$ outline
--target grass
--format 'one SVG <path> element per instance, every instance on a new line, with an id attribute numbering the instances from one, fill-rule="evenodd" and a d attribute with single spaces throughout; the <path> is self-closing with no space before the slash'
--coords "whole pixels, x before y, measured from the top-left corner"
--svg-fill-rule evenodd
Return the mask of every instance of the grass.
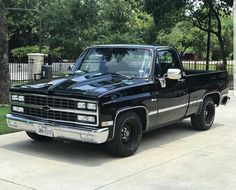
<path id="1" fill-rule="evenodd" d="M 9 114 L 9 106 L 0 106 L 0 135 L 9 133 L 16 132 L 16 130 L 9 128 L 6 123 L 5 116 L 8 112 Z"/>

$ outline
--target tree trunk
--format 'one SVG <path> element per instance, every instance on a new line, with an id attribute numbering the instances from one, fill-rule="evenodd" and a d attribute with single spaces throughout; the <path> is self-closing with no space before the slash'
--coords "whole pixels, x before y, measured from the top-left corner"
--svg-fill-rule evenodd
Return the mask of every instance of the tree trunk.
<path id="1" fill-rule="evenodd" d="M 221 35 L 222 34 L 218 34 L 217 37 L 220 45 L 221 51 L 221 55 L 223 62 L 223 64 L 221 68 L 219 69 L 223 70 L 227 70 L 227 58 L 226 54 L 225 45 L 224 41 Z"/>
<path id="2" fill-rule="evenodd" d="M 219 13 L 214 9 L 212 4 L 210 4 L 210 7 L 212 11 L 215 16 L 216 19 L 218 23 L 217 26 L 218 30 L 219 31 L 215 32 L 216 37 L 217 36 L 221 51 L 221 56 L 223 61 L 223 65 L 218 69 L 224 70 L 227 70 L 227 56 L 225 48 L 225 44 L 222 36 L 222 26 L 220 18 Z"/>
<path id="3" fill-rule="evenodd" d="M 208 29 L 207 44 L 207 49 L 206 64 L 206 69 L 208 72 L 209 68 L 210 53 L 211 38 L 211 9 L 209 10 L 208 19 Z"/>
<path id="4" fill-rule="evenodd" d="M 0 104 L 7 104 L 9 101 L 9 97 L 10 79 L 9 71 L 8 54 L 8 47 L 7 34 L 7 30 L 5 20 L 5 13 L 4 2 L 1 0 L 0 1 Z"/>

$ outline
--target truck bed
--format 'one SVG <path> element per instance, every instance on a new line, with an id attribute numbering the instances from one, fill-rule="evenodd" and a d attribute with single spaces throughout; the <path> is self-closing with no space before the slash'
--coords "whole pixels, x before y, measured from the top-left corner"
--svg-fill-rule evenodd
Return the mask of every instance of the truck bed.
<path id="1" fill-rule="evenodd" d="M 200 89 L 205 92 L 218 91 L 222 94 L 224 90 L 228 90 L 228 81 L 227 72 L 225 71 L 211 71 L 193 70 L 185 70 L 185 77 L 187 81 L 188 86 L 190 89 L 190 93 L 192 88 L 192 90 Z"/>
<path id="2" fill-rule="evenodd" d="M 189 91 L 189 102 L 196 101 L 203 99 L 206 94 L 214 93 L 218 93 L 220 94 L 219 101 L 221 96 L 227 93 L 228 89 L 228 81 L 227 72 L 225 71 L 213 71 L 193 70 L 185 70 L 185 77 Z M 198 112 L 199 109 L 200 108 L 192 105 L 190 105 L 187 114 L 187 116 L 192 114 Z"/>

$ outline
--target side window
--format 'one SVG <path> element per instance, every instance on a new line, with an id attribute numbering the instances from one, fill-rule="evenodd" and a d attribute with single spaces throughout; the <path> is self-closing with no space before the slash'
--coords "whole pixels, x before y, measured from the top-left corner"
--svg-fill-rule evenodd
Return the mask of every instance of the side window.
<path id="1" fill-rule="evenodd" d="M 158 52 L 159 59 L 159 63 L 161 68 L 161 74 L 162 76 L 167 73 L 167 70 L 171 68 L 179 68 L 180 70 L 180 67 L 177 60 L 176 61 L 175 57 L 172 52 L 168 51 L 162 51 Z"/>

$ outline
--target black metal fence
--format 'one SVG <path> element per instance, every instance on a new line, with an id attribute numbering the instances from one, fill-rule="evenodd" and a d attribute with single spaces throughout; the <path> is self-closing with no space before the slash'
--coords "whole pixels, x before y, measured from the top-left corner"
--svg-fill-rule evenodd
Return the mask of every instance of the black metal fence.
<path id="1" fill-rule="evenodd" d="M 183 63 L 184 69 L 193 70 L 206 70 L 206 62 L 204 61 L 183 61 Z M 227 69 L 229 81 L 229 85 L 230 89 L 233 89 L 234 83 L 234 66 L 233 61 L 227 61 Z M 223 64 L 222 61 L 210 61 L 209 63 L 208 70 L 211 71 L 217 71 L 221 69 Z"/>
<path id="2" fill-rule="evenodd" d="M 17 63 L 9 63 L 10 76 L 11 82 L 11 83 L 15 84 L 16 83 L 20 83 L 27 82 L 31 80 L 29 75 L 30 71 L 31 67 L 30 69 L 31 65 L 29 63 L 25 63 L 19 62 Z"/>
<path id="3" fill-rule="evenodd" d="M 29 62 L 21 62 L 9 63 L 10 77 L 12 85 L 13 84 L 18 84 L 26 82 L 29 82 L 34 80 L 34 76 L 32 76 L 31 72 L 33 68 L 32 69 L 32 64 L 30 64 L 30 60 Z M 63 76 L 64 75 L 68 74 L 69 70 L 69 67 L 74 64 L 75 61 L 71 60 L 62 60 L 58 61 L 52 62 L 52 69 L 53 77 Z"/>
<path id="4" fill-rule="evenodd" d="M 53 76 L 62 76 L 66 74 L 68 74 L 69 70 L 69 67 L 73 65 L 76 62 L 73 60 L 60 60 L 58 61 L 53 61 L 52 64 L 52 68 Z"/>
<path id="5" fill-rule="evenodd" d="M 26 82 L 33 80 L 33 78 L 30 74 L 32 69 L 32 64 L 28 63 L 20 62 L 16 63 L 11 63 L 9 64 L 10 74 L 12 84 L 14 84 Z M 75 63 L 75 61 L 73 60 L 61 60 L 57 61 L 52 61 L 52 67 L 53 77 L 63 76 L 64 75 L 68 74 L 69 70 L 69 67 Z M 183 61 L 183 65 L 185 69 L 196 70 L 206 70 L 206 62 L 204 61 Z M 227 70 L 230 82 L 230 88 L 233 89 L 233 84 L 234 68 L 233 61 L 228 61 L 227 64 Z M 215 71 L 219 70 L 222 63 L 221 61 L 210 61 L 209 66 L 209 71 Z"/>

